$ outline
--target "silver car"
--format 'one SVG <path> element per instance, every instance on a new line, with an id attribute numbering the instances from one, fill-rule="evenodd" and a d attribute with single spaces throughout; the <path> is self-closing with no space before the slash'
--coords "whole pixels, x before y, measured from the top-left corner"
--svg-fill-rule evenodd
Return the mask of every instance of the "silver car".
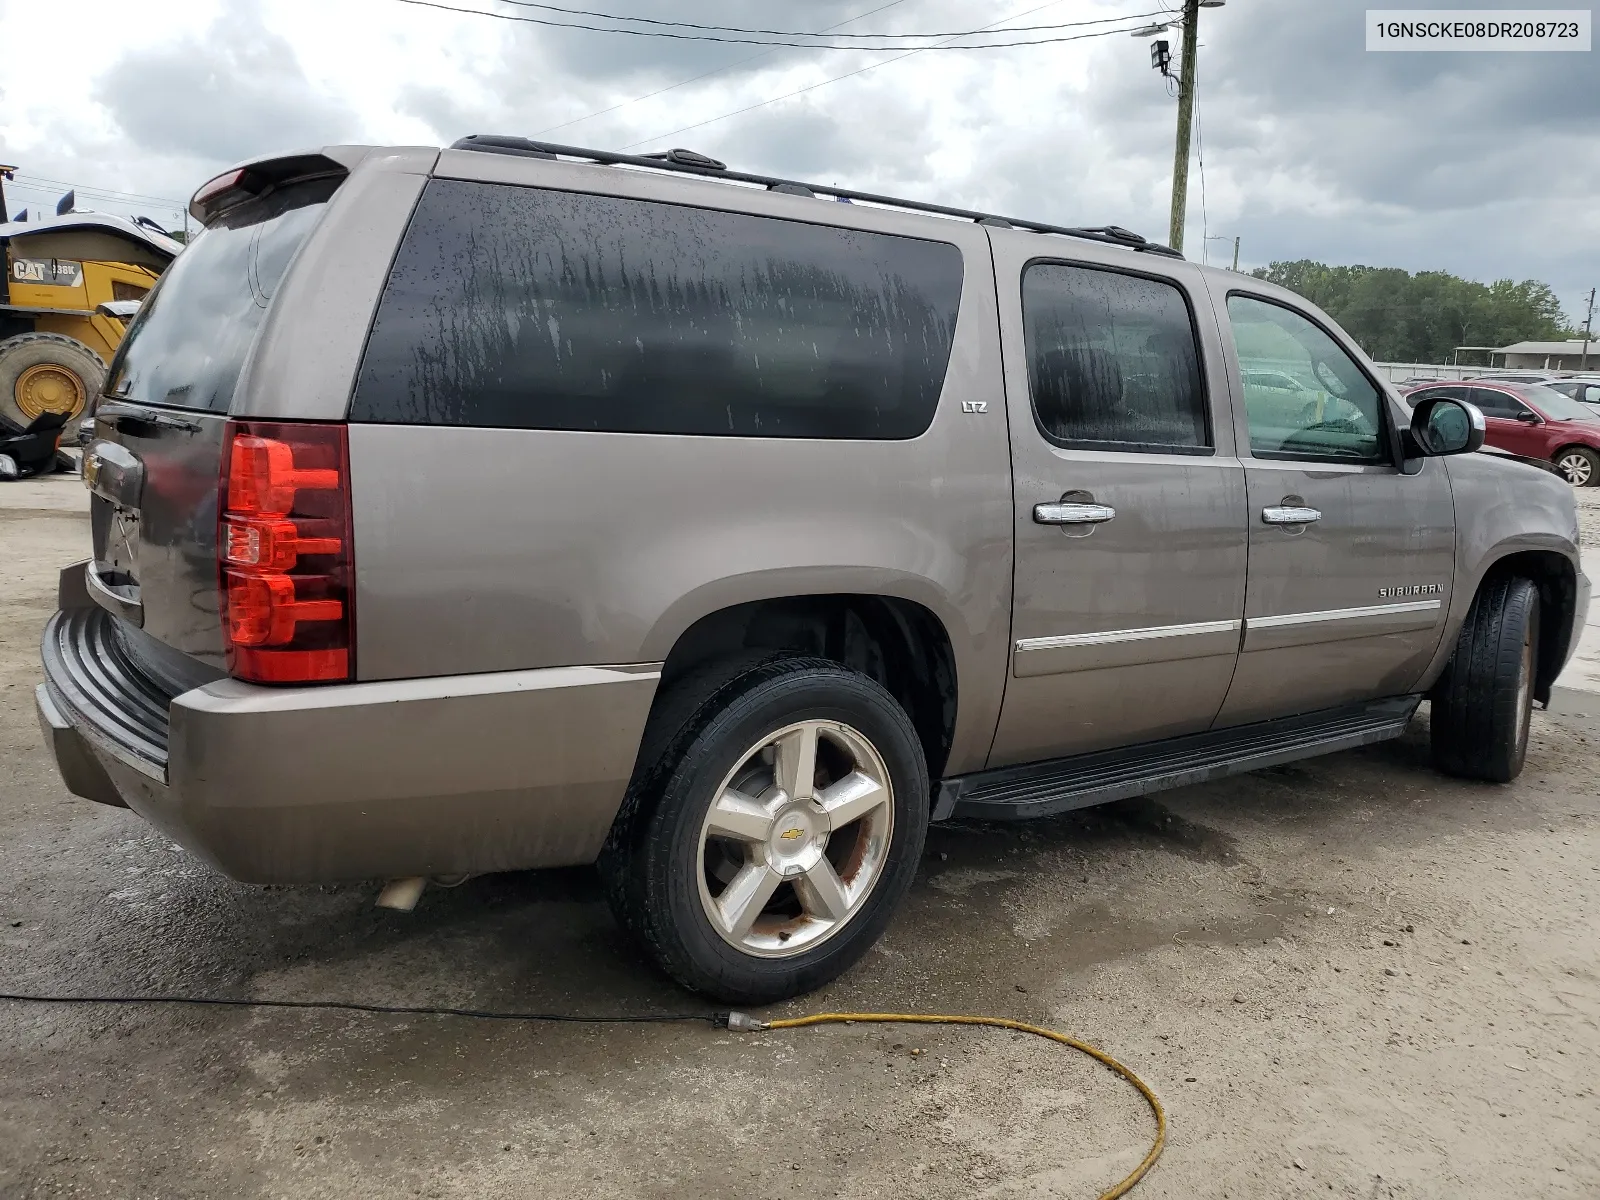
<path id="1" fill-rule="evenodd" d="M 44 642 L 38 713 L 70 791 L 131 810 L 233 878 L 264 883 L 397 880 L 597 862 L 618 919 L 673 979 L 732 1003 L 766 1002 L 820 986 L 876 940 L 913 879 L 930 821 L 1036 817 L 1398 736 L 1427 696 L 1437 765 L 1469 778 L 1509 781 L 1523 766 L 1531 703 L 1549 696 L 1588 600 L 1571 489 L 1544 471 L 1482 454 L 1482 414 L 1453 399 L 1404 408 L 1334 321 L 1293 294 L 1258 280 L 1193 264 L 1118 227 L 1074 229 L 741 173 L 694 154 L 639 159 L 503 138 L 467 138 L 450 149 L 337 147 L 246 163 L 202 187 L 190 210 L 204 228 L 143 305 L 113 366 L 84 469 L 92 500 L 93 559 L 66 568 Z"/>
<path id="2" fill-rule="evenodd" d="M 1600 377 L 1579 377 L 1549 381 L 1543 385 L 1582 403 L 1594 412 L 1596 416 L 1600 416 Z"/>

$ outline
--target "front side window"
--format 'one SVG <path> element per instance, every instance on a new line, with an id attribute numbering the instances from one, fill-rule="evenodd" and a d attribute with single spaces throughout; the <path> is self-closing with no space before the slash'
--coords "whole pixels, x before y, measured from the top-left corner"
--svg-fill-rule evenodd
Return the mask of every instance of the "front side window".
<path id="1" fill-rule="evenodd" d="M 1572 396 L 1543 385 L 1526 385 L 1525 396 L 1542 411 L 1545 417 L 1551 420 L 1592 420 L 1593 414 Z"/>
<path id="2" fill-rule="evenodd" d="M 800 438 L 905 439 L 921 435 L 933 420 L 949 360 L 963 278 L 962 252 L 949 243 L 638 200 L 437 178 L 428 184 L 398 254 L 371 332 L 351 410 L 355 421 L 609 432 Z"/>
<path id="3" fill-rule="evenodd" d="M 1371 463 L 1386 462 L 1381 393 L 1354 361 L 1327 332 L 1307 318 L 1287 308 L 1246 295 L 1229 295 L 1227 307 L 1237 350 L 1252 455 L 1263 458 Z"/>
<path id="4" fill-rule="evenodd" d="M 1066 447 L 1207 454 L 1212 446 L 1192 317 L 1180 290 L 1170 283 L 1106 270 L 1039 262 L 1026 268 L 1022 283 L 1023 312 L 1032 401 L 1037 424 L 1048 440 Z"/>

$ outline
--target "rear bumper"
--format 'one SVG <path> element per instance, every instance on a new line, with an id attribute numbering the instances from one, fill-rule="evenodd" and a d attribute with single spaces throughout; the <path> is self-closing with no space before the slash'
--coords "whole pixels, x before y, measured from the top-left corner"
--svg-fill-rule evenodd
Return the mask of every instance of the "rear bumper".
<path id="1" fill-rule="evenodd" d="M 660 667 L 576 667 L 312 688 L 263 688 L 224 679 L 165 698 L 133 661 L 117 656 L 114 618 L 98 609 L 60 611 L 48 624 L 44 641 L 45 682 L 35 692 L 40 721 L 69 791 L 95 801 L 128 806 L 177 842 L 238 880 L 261 883 L 306 883 L 584 864 L 594 861 L 620 805 L 658 681 Z M 135 696 L 146 703 L 128 715 Z"/>

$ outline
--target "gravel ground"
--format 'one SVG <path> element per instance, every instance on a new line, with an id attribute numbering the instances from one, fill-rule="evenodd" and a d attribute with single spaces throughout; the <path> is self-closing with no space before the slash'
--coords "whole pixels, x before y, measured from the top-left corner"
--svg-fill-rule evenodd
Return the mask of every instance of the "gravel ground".
<path id="1" fill-rule="evenodd" d="M 1588 487 L 1574 490 L 1578 501 L 1579 520 L 1581 541 L 1586 554 L 1591 554 L 1600 544 L 1600 487 Z"/>
<path id="2" fill-rule="evenodd" d="M 1087 1037 L 1143 1073 L 1169 1105 L 1172 1141 L 1137 1197 L 1594 1197 L 1600 1194 L 1600 898 L 1600 696 L 1569 695 L 1535 722 L 1528 771 L 1508 788 L 1445 781 L 1426 767 L 1425 717 L 1399 742 L 1025 826 L 963 825 L 936 828 L 913 895 L 885 941 L 845 980 L 781 1011 L 884 1009 L 993 1013 L 1043 1023 Z M 538 1026 L 329 1013 L 0 1005 L 0 1196 L 515 1197 L 1090 1197 L 1137 1162 L 1151 1135 L 1150 1116 L 1126 1084 L 1084 1058 L 1035 1040 L 987 1031 L 842 1027 L 736 1036 L 696 1026 Z M 42 747 L 32 708 L 38 629 L 53 604 L 54 569 L 85 549 L 88 527 L 68 492 L 41 487 L 0 513 L 0 990 L 333 998 L 589 1012 L 699 1009 L 644 968 L 615 931 L 588 870 L 496 876 L 429 893 L 411 916 L 373 910 L 374 887 L 255 889 L 220 879 L 126 813 L 69 798 Z"/>

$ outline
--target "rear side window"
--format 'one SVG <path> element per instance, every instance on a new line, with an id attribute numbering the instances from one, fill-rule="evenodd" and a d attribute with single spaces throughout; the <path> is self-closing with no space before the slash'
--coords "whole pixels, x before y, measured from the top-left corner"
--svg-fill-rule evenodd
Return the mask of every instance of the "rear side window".
<path id="1" fill-rule="evenodd" d="M 1187 453 L 1209 453 L 1211 441 L 1192 318 L 1181 291 L 1171 283 L 1105 270 L 1050 263 L 1030 264 L 1022 279 L 1024 321 L 1032 400 L 1037 424 L 1049 441 L 1068 447 Z"/>
<path id="2" fill-rule="evenodd" d="M 232 209 L 212 222 L 170 265 L 142 305 L 114 362 L 106 394 L 116 399 L 225 413 L 252 344 L 289 262 L 314 227 L 340 179 L 328 178 L 285 187 Z"/>
<path id="3" fill-rule="evenodd" d="M 1425 399 L 1446 398 L 1465 402 L 1469 401 L 1471 389 L 1460 386 L 1450 386 L 1429 389 L 1418 393 L 1414 393 L 1407 397 L 1408 401 L 1413 405 L 1418 401 Z"/>
<path id="4" fill-rule="evenodd" d="M 961 251 L 950 244 L 635 200 L 461 181 L 430 181 L 404 239 L 372 329 L 350 416 L 355 421 L 646 433 L 905 440 L 925 431 L 933 418 L 949 357 L 962 283 Z"/>
<path id="5" fill-rule="evenodd" d="M 1495 389 L 1485 388 L 1472 388 L 1470 393 L 1472 402 L 1486 415 L 1513 420 L 1524 407 L 1509 394 Z"/>

